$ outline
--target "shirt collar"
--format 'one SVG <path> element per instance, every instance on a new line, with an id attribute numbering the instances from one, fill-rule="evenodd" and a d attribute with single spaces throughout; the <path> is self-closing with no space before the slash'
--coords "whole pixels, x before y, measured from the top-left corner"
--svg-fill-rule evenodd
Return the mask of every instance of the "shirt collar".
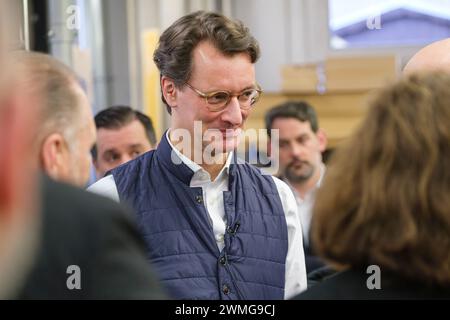
<path id="1" fill-rule="evenodd" d="M 324 163 L 321 163 L 320 168 L 321 172 L 320 177 L 316 185 L 316 189 L 320 187 L 322 184 L 323 179 L 326 171 L 326 167 Z"/>

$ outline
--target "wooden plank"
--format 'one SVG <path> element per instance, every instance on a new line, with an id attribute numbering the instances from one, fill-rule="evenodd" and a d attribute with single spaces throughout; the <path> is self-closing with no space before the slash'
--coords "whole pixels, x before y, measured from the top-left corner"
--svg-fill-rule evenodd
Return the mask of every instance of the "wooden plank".
<path id="1" fill-rule="evenodd" d="M 320 127 L 324 130 L 328 138 L 328 147 L 333 148 L 350 136 L 357 128 L 360 124 L 362 119 L 361 117 L 352 117 L 348 118 L 319 118 Z M 249 119 L 246 124 L 245 129 L 265 129 L 264 121 L 261 119 Z M 264 143 L 258 142 L 263 146 L 264 146 Z"/>
<path id="2" fill-rule="evenodd" d="M 367 111 L 367 99 L 371 92 L 358 92 L 356 93 L 317 95 L 292 95 L 268 93 L 263 95 L 258 103 L 253 110 L 247 121 L 245 128 L 258 129 L 265 129 L 264 119 L 266 112 L 275 106 L 290 100 L 304 100 L 311 104 L 315 109 L 318 115 L 319 126 L 325 130 L 329 140 L 329 147 L 331 148 L 336 146 L 354 132 L 355 129 L 360 123 Z"/>
<path id="3" fill-rule="evenodd" d="M 396 56 L 387 56 L 339 57 L 330 58 L 322 64 L 292 66 L 292 65 L 282 67 L 282 91 L 286 93 L 317 93 L 318 85 L 322 84 L 326 88 L 326 92 L 365 91 L 381 87 L 397 78 L 397 69 Z"/>
<path id="4" fill-rule="evenodd" d="M 263 118 L 268 110 L 275 106 L 290 100 L 297 101 L 302 100 L 311 104 L 315 109 L 319 117 L 334 117 L 357 116 L 361 116 L 365 114 L 367 108 L 366 103 L 372 92 L 356 92 L 357 93 L 319 95 L 285 94 L 264 93 L 252 112 L 250 117 L 259 117 Z"/>

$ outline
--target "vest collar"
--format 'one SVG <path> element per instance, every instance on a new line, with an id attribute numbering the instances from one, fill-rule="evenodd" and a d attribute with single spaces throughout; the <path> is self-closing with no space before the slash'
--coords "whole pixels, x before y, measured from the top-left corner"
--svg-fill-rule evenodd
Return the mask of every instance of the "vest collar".
<path id="1" fill-rule="evenodd" d="M 172 147 L 168 139 L 169 129 L 163 135 L 161 140 L 157 148 L 156 154 L 160 162 L 172 173 L 180 180 L 185 184 L 189 186 L 193 176 L 195 172 L 194 171 L 192 166 L 188 166 L 177 154 Z M 239 159 L 238 159 L 235 151 L 232 156 L 232 157 L 227 160 L 227 167 L 226 169 L 229 176 L 233 176 L 236 169 L 234 165 L 239 163 Z"/>
<path id="2" fill-rule="evenodd" d="M 163 136 L 158 146 L 156 151 L 156 155 L 161 164 L 165 167 L 180 180 L 189 187 L 194 172 L 184 163 L 181 160 L 172 149 L 168 140 L 167 135 L 168 131 L 166 131 Z"/>

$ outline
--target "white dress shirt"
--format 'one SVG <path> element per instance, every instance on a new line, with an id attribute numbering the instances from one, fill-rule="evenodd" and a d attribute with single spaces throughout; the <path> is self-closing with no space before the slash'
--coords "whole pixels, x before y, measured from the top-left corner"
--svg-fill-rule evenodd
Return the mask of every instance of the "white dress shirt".
<path id="1" fill-rule="evenodd" d="M 318 181 L 312 190 L 308 191 L 302 199 L 293 186 L 289 184 L 289 181 L 285 180 L 290 187 L 295 197 L 298 208 L 299 217 L 301 222 L 302 228 L 303 240 L 306 246 L 310 245 L 309 244 L 309 237 L 310 227 L 312 216 L 312 212 L 315 200 L 316 190 L 321 186 L 322 182 L 326 169 L 325 165 L 323 163 L 320 167 L 321 172 L 320 177 Z"/>
<path id="2" fill-rule="evenodd" d="M 307 289 L 307 280 L 302 238 L 302 231 L 300 222 L 297 211 L 297 204 L 294 196 L 289 186 L 278 178 L 272 177 L 277 188 L 285 214 L 288 232 L 288 251 L 285 266 L 285 299 L 288 299 Z M 201 187 L 203 191 L 203 195 L 210 222 L 212 226 L 217 245 L 220 251 L 224 248 L 224 236 L 227 223 L 225 213 L 223 199 L 223 192 L 228 190 L 228 173 L 233 154 L 229 154 L 226 164 L 214 181 L 211 181 L 210 175 L 200 166 L 179 152 L 171 143 L 167 136 L 169 143 L 174 151 L 178 156 L 194 173 L 190 183 L 190 187 Z M 118 202 L 120 201 L 115 181 L 113 175 L 109 175 L 94 184 L 88 188 L 89 191 L 106 196 Z"/>

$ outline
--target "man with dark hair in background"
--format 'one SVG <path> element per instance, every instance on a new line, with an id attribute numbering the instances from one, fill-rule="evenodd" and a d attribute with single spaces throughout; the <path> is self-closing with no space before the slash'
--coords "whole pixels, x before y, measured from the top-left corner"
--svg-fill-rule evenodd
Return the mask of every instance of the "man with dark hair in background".
<path id="1" fill-rule="evenodd" d="M 127 106 L 113 106 L 99 112 L 94 118 L 97 131 L 97 139 L 96 144 L 92 150 L 93 161 L 96 171 L 98 179 L 103 177 L 105 173 L 116 167 L 133 159 L 144 153 L 153 149 L 156 145 L 156 136 L 152 122 L 150 118 L 144 114 Z"/>
<path id="2" fill-rule="evenodd" d="M 325 133 L 319 128 L 317 116 L 313 107 L 309 104 L 303 101 L 289 101 L 273 108 L 266 114 L 265 119 L 266 126 L 269 138 L 271 138 L 271 130 L 278 130 L 279 134 L 279 152 L 280 178 L 290 186 L 295 196 L 298 207 L 298 212 L 303 230 L 303 240 L 305 252 L 306 267 L 308 273 L 322 266 L 322 262 L 315 257 L 313 253 L 310 241 L 309 232 L 315 195 L 316 190 L 320 187 L 325 171 L 325 166 L 322 160 L 322 152 L 326 150 L 327 140 Z"/>
<path id="3" fill-rule="evenodd" d="M 235 151 L 245 122 L 260 96 L 261 90 L 255 81 L 255 64 L 260 55 L 258 43 L 243 24 L 219 14 L 199 11 L 180 18 L 161 35 L 154 59 L 161 74 L 162 99 L 171 115 L 171 125 L 156 149 L 113 170 L 111 174 L 90 187 L 92 191 L 101 193 L 127 203 L 135 209 L 141 230 L 147 241 L 148 255 L 158 271 L 163 283 L 175 299 L 284 299 L 307 288 L 300 222 L 297 215 L 295 200 L 288 186 L 278 179 L 264 175 L 256 168 L 237 159 Z"/>

